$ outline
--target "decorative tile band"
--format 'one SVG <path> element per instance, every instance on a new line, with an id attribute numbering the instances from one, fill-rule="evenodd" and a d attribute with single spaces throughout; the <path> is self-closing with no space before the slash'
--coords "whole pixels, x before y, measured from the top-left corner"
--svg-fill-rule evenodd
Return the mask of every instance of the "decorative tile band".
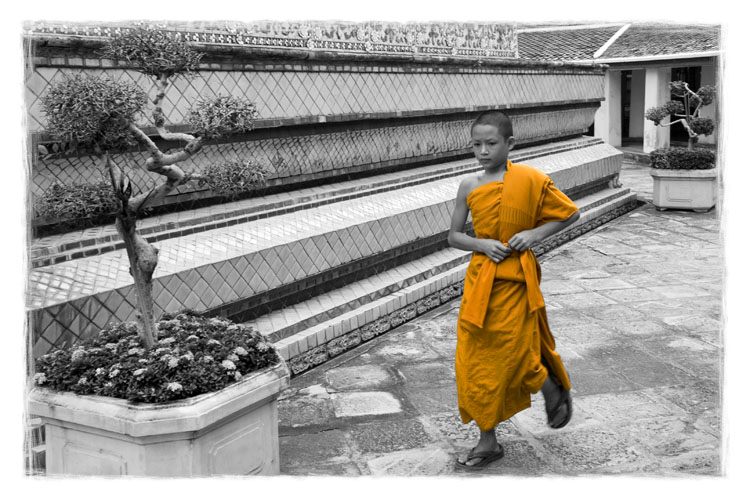
<path id="1" fill-rule="evenodd" d="M 209 45 L 231 45 L 250 48 L 294 49 L 312 51 L 331 51 L 351 53 L 396 54 L 422 55 L 437 57 L 451 56 L 478 59 L 501 59 L 518 57 L 516 26 L 512 24 L 466 23 L 410 23 L 406 24 L 387 22 L 348 23 L 305 21 L 301 22 L 205 22 L 201 23 L 169 22 L 152 26 L 163 30 L 170 34 L 174 39 Z M 133 30 L 133 26 L 146 26 L 145 23 L 124 22 L 120 23 L 60 23 L 36 22 L 25 25 L 25 34 L 29 36 L 52 35 L 57 37 L 84 38 L 106 38 Z"/>

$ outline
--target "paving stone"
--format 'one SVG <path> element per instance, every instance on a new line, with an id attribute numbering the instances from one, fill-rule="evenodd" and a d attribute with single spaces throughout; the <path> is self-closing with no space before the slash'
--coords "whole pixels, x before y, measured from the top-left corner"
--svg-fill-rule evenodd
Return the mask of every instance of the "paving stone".
<path id="1" fill-rule="evenodd" d="M 658 323 L 651 321 L 631 321 L 625 324 L 618 324 L 613 327 L 616 331 L 625 335 L 646 335 L 651 334 L 666 333 L 670 331 L 668 327 L 662 323 Z"/>
<path id="2" fill-rule="evenodd" d="M 345 433 L 341 430 L 334 429 L 321 432 L 295 435 L 280 435 L 279 439 L 280 453 L 280 463 L 283 474 L 287 470 L 307 466 L 311 466 L 317 463 L 328 461 L 343 463 L 348 462 L 352 451 L 347 441 Z"/>
<path id="3" fill-rule="evenodd" d="M 689 314 L 691 315 L 668 316 L 662 319 L 666 324 L 677 327 L 684 330 L 690 331 L 721 330 L 721 322 L 714 319 L 706 315 Z"/>
<path id="4" fill-rule="evenodd" d="M 511 420 L 518 429 L 523 433 L 529 433 L 536 436 L 549 433 L 570 432 L 583 428 L 594 428 L 602 425 L 602 421 L 578 404 L 578 398 L 576 394 L 573 394 L 573 414 L 569 423 L 563 429 L 552 429 L 547 424 L 547 417 L 545 409 L 543 397 L 538 393 L 530 408 L 514 415 Z"/>
<path id="5" fill-rule="evenodd" d="M 594 291 L 616 289 L 633 288 L 637 286 L 629 282 L 616 278 L 599 278 L 597 279 L 586 279 L 576 280 L 577 284 L 586 289 Z"/>
<path id="6" fill-rule="evenodd" d="M 455 386 L 455 370 L 452 363 L 438 362 L 427 362 L 427 363 L 403 365 L 399 366 L 398 370 L 401 374 L 407 387 L 433 387 L 436 385 L 450 385 Z"/>
<path id="7" fill-rule="evenodd" d="M 718 450 L 720 443 L 714 436 L 694 427 L 681 417 L 662 417 L 652 419 L 639 420 L 633 423 L 622 424 L 618 430 L 640 443 L 652 453 L 657 456 L 673 456 L 685 454 L 694 451 L 705 451 Z"/>
<path id="8" fill-rule="evenodd" d="M 389 453 L 383 456 L 367 461 L 367 465 L 372 475 L 379 476 L 384 475 L 407 476 L 432 476 L 443 475 L 452 471 L 455 458 L 445 450 L 438 447 L 428 447 L 417 449 L 407 450 Z"/>
<path id="9" fill-rule="evenodd" d="M 634 321 L 648 319 L 646 315 L 636 310 L 631 304 L 625 305 L 616 304 L 602 307 L 584 309 L 583 312 L 586 316 L 598 322 L 607 327 L 624 322 L 628 323 Z"/>
<path id="10" fill-rule="evenodd" d="M 334 411 L 336 417 L 352 417 L 366 415 L 376 415 L 400 413 L 402 411 L 401 404 L 398 399 L 388 392 L 347 392 L 343 393 L 335 393 L 331 395 L 331 399 Z"/>
<path id="11" fill-rule="evenodd" d="M 565 347 L 568 343 L 575 344 L 588 344 L 602 342 L 610 342 L 615 332 L 595 323 L 587 325 L 578 325 L 558 327 L 552 330 L 552 334 L 558 341 L 557 350 L 560 355 L 559 349 L 561 345 Z"/>
<path id="12" fill-rule="evenodd" d="M 307 397 L 297 397 L 295 398 L 282 400 L 278 401 L 279 427 L 298 427 L 323 424 L 334 417 L 333 406 L 329 398 Z"/>
<path id="13" fill-rule="evenodd" d="M 429 348 L 427 344 L 417 341 L 403 341 L 399 342 L 389 342 L 379 346 L 371 350 L 370 354 L 378 359 L 379 362 L 384 364 L 405 363 L 410 362 L 435 360 L 441 356 L 433 350 Z"/>
<path id="14" fill-rule="evenodd" d="M 562 274 L 565 279 L 583 280 L 594 279 L 608 278 L 612 275 L 599 269 L 574 269 Z"/>
<path id="15" fill-rule="evenodd" d="M 406 397 L 411 404 L 415 407 L 417 411 L 423 414 L 438 413 L 452 410 L 458 408 L 457 390 L 455 385 L 442 385 L 431 387 L 420 387 L 410 388 L 407 393 Z"/>
<path id="16" fill-rule="evenodd" d="M 540 287 L 544 296 L 571 293 L 582 292 L 587 291 L 582 287 L 569 280 L 543 280 Z"/>
<path id="17" fill-rule="evenodd" d="M 680 473 L 708 475 L 715 476 L 721 474 L 721 455 L 720 451 L 701 451 L 693 454 L 680 456 L 679 458 L 666 464 L 674 471 Z"/>
<path id="18" fill-rule="evenodd" d="M 668 285 L 666 286 L 648 287 L 648 290 L 653 291 L 667 298 L 678 298 L 711 295 L 714 293 L 699 286 L 693 285 Z"/>
<path id="19" fill-rule="evenodd" d="M 472 446 L 476 445 L 481 431 L 473 420 L 467 424 L 462 423 L 457 407 L 451 411 L 426 415 L 422 421 L 425 429 L 435 440 L 446 440 L 459 447 Z M 496 435 L 498 442 L 503 442 L 520 437 L 520 433 L 511 419 L 500 423 L 496 428 Z"/>
<path id="20" fill-rule="evenodd" d="M 348 431 L 351 438 L 361 453 L 385 453 L 400 450 L 424 447 L 430 440 L 421 423 L 415 419 L 391 419 L 371 422 L 355 426 Z"/>
<path id="21" fill-rule="evenodd" d="M 632 289 L 610 290 L 601 291 L 600 293 L 609 299 L 618 302 L 624 302 L 626 303 L 631 302 L 652 300 L 662 298 L 663 295 L 645 288 L 630 288 Z"/>
<path id="22" fill-rule="evenodd" d="M 573 474 L 594 471 L 600 468 L 620 465 L 635 462 L 643 456 L 643 452 L 626 439 L 614 431 L 606 429 L 595 429 L 587 428 L 565 433 L 544 434 L 538 437 L 540 443 L 549 454 L 561 463 L 561 472 Z"/>
<path id="23" fill-rule="evenodd" d="M 326 372 L 326 378 L 328 383 L 331 388 L 338 391 L 342 391 L 362 389 L 374 389 L 386 386 L 392 385 L 395 381 L 394 377 L 383 367 L 375 365 L 358 365 L 354 366 L 339 367 L 331 369 Z"/>
<path id="24" fill-rule="evenodd" d="M 564 306 L 574 309 L 582 309 L 592 307 L 600 307 L 615 304 L 615 301 L 601 294 L 594 292 L 585 292 L 583 293 L 574 293 L 556 296 L 555 300 Z"/>
<path id="25" fill-rule="evenodd" d="M 640 388 L 640 386 L 621 374 L 609 369 L 581 370 L 575 370 L 568 365 L 568 370 L 571 378 L 572 386 L 572 392 L 575 396 L 606 393 L 619 393 L 624 391 L 628 391 Z"/>
<path id="26" fill-rule="evenodd" d="M 632 391 L 615 394 L 601 394 L 584 396 L 577 399 L 577 404 L 586 412 L 595 416 L 599 421 L 604 422 L 613 427 L 618 427 L 636 421 L 673 416 L 684 416 L 684 412 L 678 407 L 668 401 L 656 402 L 642 391 Z"/>

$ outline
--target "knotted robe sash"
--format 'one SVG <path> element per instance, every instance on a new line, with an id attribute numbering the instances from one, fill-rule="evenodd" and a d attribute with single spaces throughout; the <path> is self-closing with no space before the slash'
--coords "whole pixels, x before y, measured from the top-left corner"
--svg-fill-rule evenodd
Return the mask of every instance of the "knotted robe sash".
<path id="1" fill-rule="evenodd" d="M 499 222 L 493 239 L 500 241 L 507 245 L 507 241 L 518 232 L 537 227 L 538 217 L 543 200 L 543 194 L 551 181 L 548 176 L 532 167 L 508 162 L 504 179 L 499 211 Z M 464 301 L 462 318 L 480 328 L 484 327 L 484 320 L 499 265 L 514 265 L 509 260 L 519 260 L 526 286 L 530 314 L 544 307 L 545 303 L 539 286 L 541 269 L 532 249 L 528 249 L 522 252 L 514 251 L 505 259 L 498 264 L 482 252 L 474 252 L 471 260 L 477 260 L 479 265 L 478 273 L 474 280 L 466 279 L 464 289 Z"/>

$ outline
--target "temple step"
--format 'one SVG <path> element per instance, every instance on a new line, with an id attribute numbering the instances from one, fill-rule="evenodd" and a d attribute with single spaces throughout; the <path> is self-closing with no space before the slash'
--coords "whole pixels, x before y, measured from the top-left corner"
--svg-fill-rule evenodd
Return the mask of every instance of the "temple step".
<path id="1" fill-rule="evenodd" d="M 471 256 L 470 252 L 447 248 L 368 278 L 351 283 L 324 294 L 272 312 L 247 323 L 260 331 L 275 344 L 283 358 L 289 362 L 293 374 L 297 375 L 380 335 L 436 307 L 461 295 L 465 273 Z M 549 238 L 533 249 L 539 256 L 635 207 L 635 195 L 625 188 L 612 187 L 588 195 L 576 200 L 582 217 L 566 230 Z"/>

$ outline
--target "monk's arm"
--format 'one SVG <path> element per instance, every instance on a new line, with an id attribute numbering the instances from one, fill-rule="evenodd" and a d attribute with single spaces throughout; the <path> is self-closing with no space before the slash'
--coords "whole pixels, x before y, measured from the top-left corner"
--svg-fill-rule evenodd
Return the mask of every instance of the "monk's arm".
<path id="1" fill-rule="evenodd" d="M 551 221 L 533 229 L 519 232 L 509 239 L 509 247 L 515 250 L 522 251 L 535 245 L 550 236 L 562 230 L 576 222 L 581 217 L 577 210 L 567 219 L 559 221 Z"/>
<path id="2" fill-rule="evenodd" d="M 505 246 L 500 242 L 492 239 L 481 239 L 470 236 L 463 231 L 468 217 L 469 210 L 466 202 L 466 198 L 469 192 L 469 184 L 463 180 L 458 191 L 450 228 L 448 236 L 448 244 L 452 247 L 463 250 L 480 252 L 487 255 L 496 262 L 501 261 L 511 253 L 510 249 Z"/>

